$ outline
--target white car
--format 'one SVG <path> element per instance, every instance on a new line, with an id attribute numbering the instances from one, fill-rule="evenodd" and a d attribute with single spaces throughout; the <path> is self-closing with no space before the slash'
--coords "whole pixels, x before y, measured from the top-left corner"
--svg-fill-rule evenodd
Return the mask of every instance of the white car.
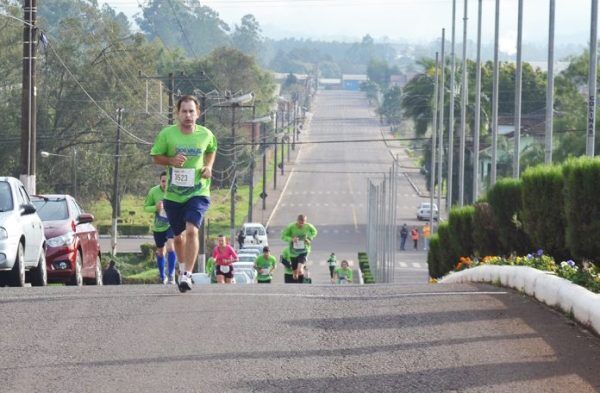
<path id="1" fill-rule="evenodd" d="M 255 255 L 247 254 L 238 254 L 239 263 L 240 262 L 251 262 L 253 265 L 257 257 Z"/>
<path id="2" fill-rule="evenodd" d="M 254 261 L 250 262 L 235 262 L 233 263 L 234 273 L 238 271 L 242 271 L 248 274 L 250 278 L 254 281 L 256 279 L 257 273 L 255 269 L 254 268 Z"/>
<path id="3" fill-rule="evenodd" d="M 242 230 L 245 236 L 244 241 L 244 245 L 253 245 L 268 246 L 268 241 L 267 232 L 264 226 L 260 223 L 243 223 Z"/>
<path id="4" fill-rule="evenodd" d="M 245 270 L 246 269 L 243 269 L 239 271 L 234 271 L 233 276 L 234 276 L 232 282 L 236 284 L 252 284 L 254 283 Z"/>
<path id="5" fill-rule="evenodd" d="M 192 282 L 196 285 L 211 284 L 211 277 L 206 273 L 193 273 L 192 276 Z"/>
<path id="6" fill-rule="evenodd" d="M 18 179 L 10 177 L 0 177 L 0 286 L 7 283 L 11 286 L 25 286 L 27 277 L 33 286 L 47 286 L 47 277 L 45 253 L 46 242 L 43 224 L 23 185 Z"/>
<path id="7" fill-rule="evenodd" d="M 430 203 L 428 202 L 423 202 L 418 206 L 417 211 L 417 219 L 420 220 L 429 220 L 431 215 L 430 210 Z M 433 207 L 433 216 L 434 220 L 438 220 L 439 216 L 438 206 L 434 202 Z"/>

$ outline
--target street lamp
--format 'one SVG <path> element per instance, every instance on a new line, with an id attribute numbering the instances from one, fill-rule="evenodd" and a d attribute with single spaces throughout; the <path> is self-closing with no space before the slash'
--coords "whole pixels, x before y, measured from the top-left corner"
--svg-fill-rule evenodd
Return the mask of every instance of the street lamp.
<path id="1" fill-rule="evenodd" d="M 48 158 L 51 156 L 55 156 L 62 157 L 71 158 L 71 166 L 72 174 L 71 172 L 72 180 L 72 193 L 74 198 L 77 199 L 77 168 L 76 164 L 77 160 L 77 151 L 73 146 L 71 155 L 60 154 L 56 153 L 52 153 L 45 151 L 41 151 L 40 154 L 43 158 Z"/>

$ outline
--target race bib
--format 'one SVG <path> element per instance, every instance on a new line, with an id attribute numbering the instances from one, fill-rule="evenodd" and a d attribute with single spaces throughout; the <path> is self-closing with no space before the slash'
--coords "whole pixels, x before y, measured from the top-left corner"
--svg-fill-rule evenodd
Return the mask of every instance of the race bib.
<path id="1" fill-rule="evenodd" d="M 194 187 L 195 175 L 195 168 L 172 168 L 172 173 L 171 184 L 182 187 Z"/>
<path id="2" fill-rule="evenodd" d="M 270 269 L 266 268 L 262 268 L 261 270 L 260 268 L 260 274 L 263 275 L 269 275 L 270 273 Z"/>
<path id="3" fill-rule="evenodd" d="M 306 249 L 304 240 L 298 240 L 293 242 L 293 248 L 296 250 L 302 250 Z"/>
<path id="4" fill-rule="evenodd" d="M 225 265 L 221 265 L 220 267 L 220 271 L 225 274 L 226 274 L 230 272 L 230 266 Z"/>

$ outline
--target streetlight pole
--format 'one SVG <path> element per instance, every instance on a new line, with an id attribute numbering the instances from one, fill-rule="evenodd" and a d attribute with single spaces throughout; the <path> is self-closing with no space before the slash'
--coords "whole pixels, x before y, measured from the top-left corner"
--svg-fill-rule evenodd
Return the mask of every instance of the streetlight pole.
<path id="1" fill-rule="evenodd" d="M 590 47 L 589 72 L 588 87 L 589 91 L 588 96 L 588 114 L 586 148 L 586 155 L 590 156 L 594 156 L 595 144 L 595 130 L 596 108 L 596 93 L 597 61 L 597 36 L 598 2 L 597 0 L 592 0 L 591 9 Z"/>
<path id="2" fill-rule="evenodd" d="M 546 102 L 546 113 L 545 136 L 545 164 L 552 164 L 553 144 L 553 117 L 554 95 L 554 48 L 555 4 L 555 0 L 550 0 L 549 9 L 549 33 L 548 40 L 547 79 Z"/>
<path id="3" fill-rule="evenodd" d="M 117 251 L 117 221 L 120 214 L 119 191 L 119 170 L 120 148 L 120 144 L 121 140 L 120 136 L 121 130 L 121 124 L 123 108 L 117 108 L 117 121 L 116 144 L 115 164 L 114 169 L 113 187 L 112 214 L 111 237 L 111 255 L 114 257 Z"/>

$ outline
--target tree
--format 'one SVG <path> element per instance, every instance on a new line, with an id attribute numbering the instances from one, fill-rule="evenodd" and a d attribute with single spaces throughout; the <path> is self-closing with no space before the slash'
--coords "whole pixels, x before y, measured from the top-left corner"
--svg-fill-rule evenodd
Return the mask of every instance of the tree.
<path id="1" fill-rule="evenodd" d="M 201 5 L 198 0 L 171 0 L 167 2 L 160 0 L 150 0 L 147 5 L 142 7 L 142 16 L 136 15 L 135 20 L 149 40 L 159 39 L 166 47 L 178 47 L 184 49 L 189 57 L 198 57 L 208 53 L 214 49 L 229 44 L 229 27 L 224 21 L 220 19 L 218 13 L 209 7 Z"/>
<path id="2" fill-rule="evenodd" d="M 400 88 L 395 86 L 386 91 L 384 94 L 383 102 L 379 110 L 380 115 L 382 115 L 386 118 L 387 122 L 393 126 L 398 125 L 401 119 L 401 110 L 402 92 Z"/>
<path id="3" fill-rule="evenodd" d="M 232 42 L 234 47 L 244 53 L 258 58 L 259 54 L 261 53 L 264 40 L 261 34 L 261 29 L 259 23 L 253 15 L 249 14 L 242 17 L 240 25 L 236 25 L 231 37 Z"/>

